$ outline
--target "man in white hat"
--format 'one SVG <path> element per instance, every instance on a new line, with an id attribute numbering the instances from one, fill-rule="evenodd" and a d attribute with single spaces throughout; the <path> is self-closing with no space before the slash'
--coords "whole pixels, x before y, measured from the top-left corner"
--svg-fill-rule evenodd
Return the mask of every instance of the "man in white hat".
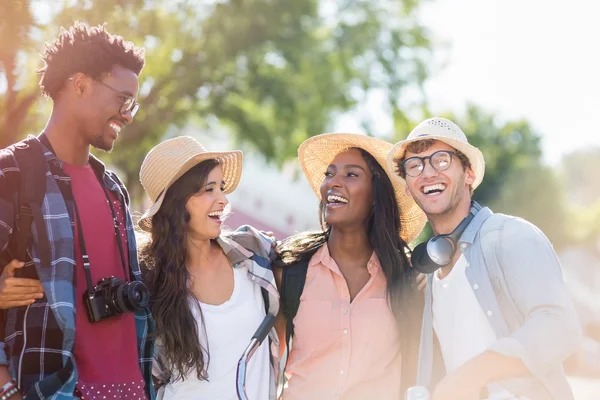
<path id="1" fill-rule="evenodd" d="M 574 398 L 562 368 L 562 362 L 578 347 L 581 337 L 581 329 L 571 300 L 563 282 L 560 263 L 549 241 L 537 227 L 520 218 L 494 213 L 472 201 L 472 193 L 484 178 L 485 163 L 481 151 L 469 144 L 465 135 L 457 125 L 445 118 L 430 118 L 419 124 L 406 139 L 393 147 L 388 157 L 388 167 L 396 171 L 396 176 L 427 216 L 436 237 L 414 249 L 412 257 L 413 267 L 422 272 L 429 273 L 420 345 L 418 383 L 433 390 L 432 400 L 474 400 L 482 398 L 496 399 L 567 400 Z"/>
<path id="2" fill-rule="evenodd" d="M 116 396 L 140 399 L 154 398 L 151 370 L 152 364 L 154 323 L 147 305 L 149 295 L 141 280 L 132 221 L 128 208 L 129 196 L 119 178 L 90 153 L 90 147 L 110 152 L 123 126 L 131 124 L 139 105 L 136 101 L 139 86 L 138 77 L 144 65 L 144 50 L 107 31 L 105 27 L 77 23 L 64 30 L 47 46 L 42 58 L 45 65 L 40 71 L 42 93 L 52 99 L 52 113 L 42 133 L 0 151 L 0 250 L 2 273 L 0 277 L 0 308 L 7 309 L 0 314 L 0 399 L 31 399 L 112 398 Z"/>

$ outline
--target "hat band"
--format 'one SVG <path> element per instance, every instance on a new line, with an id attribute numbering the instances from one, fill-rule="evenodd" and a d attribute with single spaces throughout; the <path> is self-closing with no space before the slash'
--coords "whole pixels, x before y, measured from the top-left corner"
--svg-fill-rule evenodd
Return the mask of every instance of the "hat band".
<path id="1" fill-rule="evenodd" d="M 155 202 L 159 202 L 158 201 L 165 191 L 166 188 L 163 188 L 156 198 L 154 202 L 157 203 Z"/>

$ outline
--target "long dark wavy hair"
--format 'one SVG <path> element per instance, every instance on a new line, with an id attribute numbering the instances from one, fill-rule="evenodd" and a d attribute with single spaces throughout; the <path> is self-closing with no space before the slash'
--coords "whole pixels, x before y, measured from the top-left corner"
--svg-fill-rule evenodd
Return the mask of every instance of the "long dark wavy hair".
<path id="1" fill-rule="evenodd" d="M 406 253 L 408 247 L 406 243 L 399 235 L 401 226 L 399 210 L 392 183 L 382 167 L 371 154 L 361 148 L 353 148 L 359 150 L 372 173 L 372 187 L 374 202 L 373 211 L 368 218 L 365 227 L 367 231 L 370 244 L 374 250 L 380 262 L 387 284 L 387 299 L 398 325 L 402 325 L 404 312 L 412 297 L 410 284 L 412 272 Z M 288 238 L 279 243 L 277 250 L 279 256 L 276 265 L 282 267 L 312 257 L 320 247 L 328 241 L 332 227 L 327 225 L 325 218 L 323 202 L 320 203 L 320 214 L 321 232 L 304 232 Z"/>
<path id="2" fill-rule="evenodd" d="M 141 246 L 140 255 L 145 280 L 149 285 L 151 292 L 150 307 L 157 324 L 157 336 L 161 341 L 164 360 L 173 380 L 185 379 L 186 374 L 195 369 L 198 379 L 208 380 L 207 371 L 210 357 L 205 358 L 203 353 L 208 354 L 208 349 L 203 349 L 199 340 L 198 325 L 190 309 L 189 300 L 194 296 L 188 287 L 190 275 L 186 267 L 188 255 L 187 242 L 187 225 L 190 220 L 190 216 L 185 207 L 187 200 L 205 186 L 208 175 L 219 164 L 218 160 L 211 159 L 202 162 L 192 168 L 176 181 L 168 190 L 159 211 L 152 218 L 151 241 Z M 202 327 L 204 322 L 202 317 Z"/>

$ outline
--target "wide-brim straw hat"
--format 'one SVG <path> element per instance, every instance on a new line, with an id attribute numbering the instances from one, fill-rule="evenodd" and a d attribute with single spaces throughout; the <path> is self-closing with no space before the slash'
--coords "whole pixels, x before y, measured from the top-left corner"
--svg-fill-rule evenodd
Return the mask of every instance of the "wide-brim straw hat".
<path id="1" fill-rule="evenodd" d="M 424 140 L 437 140 L 445 143 L 463 153 L 469 159 L 475 178 L 471 188 L 474 189 L 481 183 L 485 172 L 485 161 L 482 152 L 477 148 L 468 143 L 467 137 L 461 129 L 453 122 L 447 119 L 439 117 L 434 117 L 426 120 L 417 125 L 411 132 L 406 139 L 395 144 L 390 152 L 388 159 L 388 168 L 392 171 L 396 171 L 397 160 L 403 157 L 406 151 L 406 147 L 411 143 Z M 394 173 L 394 180 L 400 180 L 403 185 L 406 181 L 399 174 Z"/>
<path id="2" fill-rule="evenodd" d="M 389 177 L 393 186 L 400 213 L 401 226 L 400 237 L 408 243 L 414 240 L 422 230 L 426 221 L 426 216 L 410 196 L 406 194 L 405 187 L 392 177 L 392 172 L 388 170 L 386 160 L 392 144 L 376 138 L 359 134 L 341 133 L 326 133 L 309 138 L 300 145 L 298 152 L 299 160 L 306 177 L 311 187 L 321 201 L 320 187 L 324 179 L 324 174 L 328 166 L 339 153 L 351 148 L 360 148 L 372 155 Z"/>
<path id="3" fill-rule="evenodd" d="M 152 225 L 152 218 L 161 207 L 166 193 L 171 185 L 193 167 L 202 162 L 211 159 L 217 160 L 222 168 L 224 184 L 224 193 L 231 193 L 238 185 L 242 171 L 242 151 L 214 152 L 207 151 L 197 140 L 189 136 L 180 136 L 160 143 L 147 154 L 142 164 L 140 172 L 140 180 L 143 187 L 153 204 L 144 214 L 138 222 L 139 227 L 145 231 L 151 231 Z"/>

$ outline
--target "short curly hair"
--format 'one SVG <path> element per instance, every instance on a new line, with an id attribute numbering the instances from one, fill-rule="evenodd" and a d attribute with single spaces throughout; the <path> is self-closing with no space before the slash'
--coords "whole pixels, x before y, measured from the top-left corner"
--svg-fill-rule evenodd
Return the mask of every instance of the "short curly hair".
<path id="1" fill-rule="evenodd" d="M 133 43 L 125 41 L 121 36 L 110 34 L 106 29 L 106 24 L 91 27 L 82 22 L 77 21 L 68 29 L 62 28 L 59 34 L 51 44 L 46 43 L 46 48 L 42 56 L 45 65 L 38 72 L 41 76 L 39 84 L 43 94 L 55 100 L 67 80 L 76 73 L 82 73 L 94 79 L 99 79 L 105 74 L 109 73 L 115 65 L 119 65 L 139 75 L 145 63 L 144 48 L 136 47 Z"/>

